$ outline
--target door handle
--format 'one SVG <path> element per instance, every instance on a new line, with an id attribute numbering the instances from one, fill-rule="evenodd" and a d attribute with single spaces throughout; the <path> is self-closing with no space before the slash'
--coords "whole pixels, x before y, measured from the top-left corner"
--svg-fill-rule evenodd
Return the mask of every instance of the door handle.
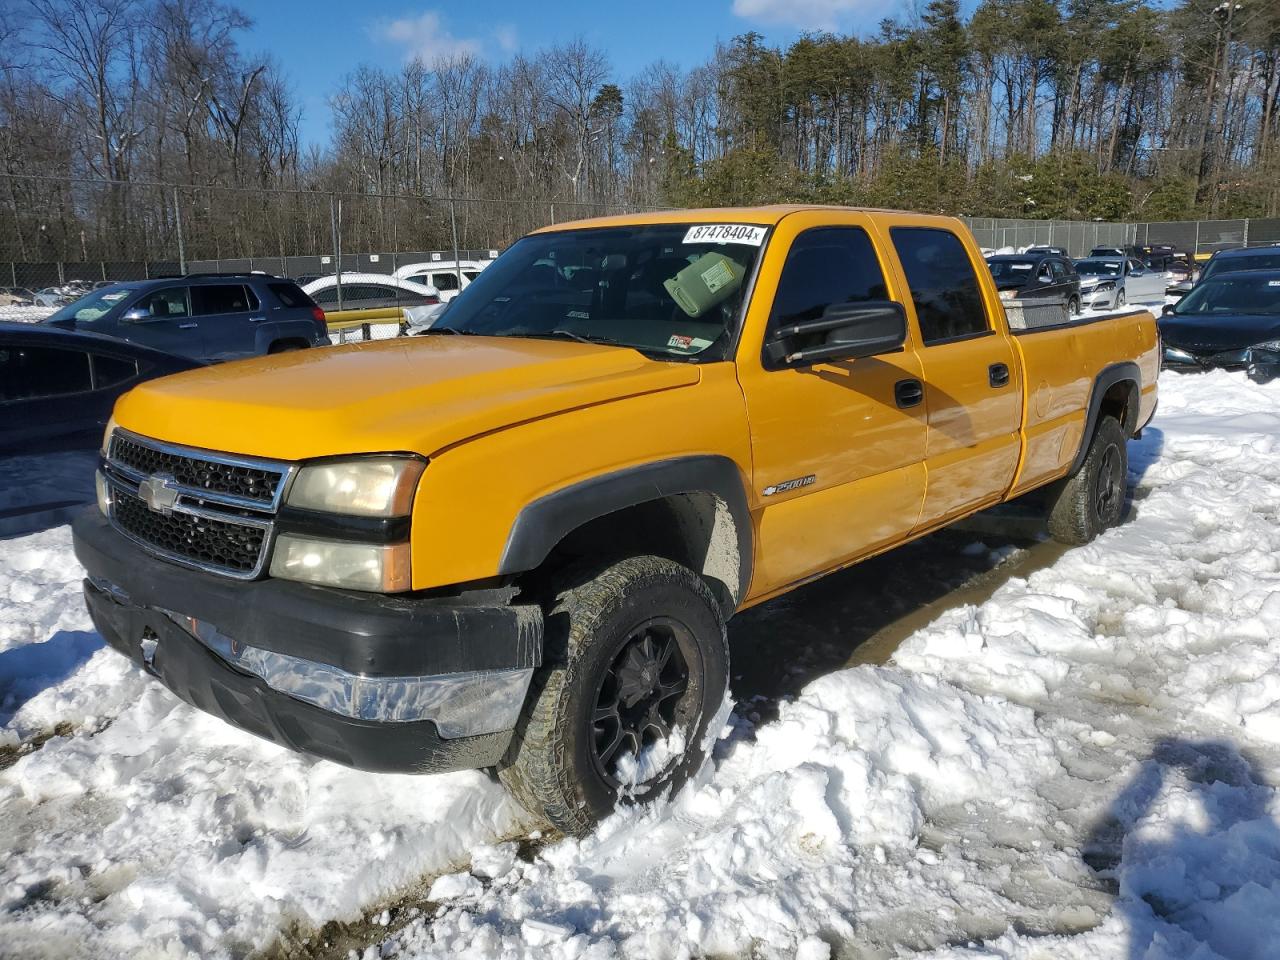
<path id="1" fill-rule="evenodd" d="M 992 388 L 1001 388 L 1009 384 L 1010 378 L 1010 372 L 1008 366 L 1003 363 L 994 363 L 989 366 L 989 383 Z"/>
<path id="2" fill-rule="evenodd" d="M 198 327 L 198 323 L 194 322 L 189 322 L 191 323 L 178 324 L 178 329 L 194 329 Z"/>
<path id="3" fill-rule="evenodd" d="M 923 386 L 920 380 L 914 379 L 904 379 L 895 383 L 894 388 L 895 402 L 899 408 L 909 408 L 920 404 L 924 396 Z"/>
<path id="4" fill-rule="evenodd" d="M 253 323 L 259 323 L 265 321 L 266 317 L 264 316 L 254 316 L 248 318 L 248 322 Z"/>

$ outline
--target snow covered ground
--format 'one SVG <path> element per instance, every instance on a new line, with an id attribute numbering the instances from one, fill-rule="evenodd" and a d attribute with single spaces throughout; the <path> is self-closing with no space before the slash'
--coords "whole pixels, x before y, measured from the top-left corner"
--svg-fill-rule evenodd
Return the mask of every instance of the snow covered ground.
<path id="1" fill-rule="evenodd" d="M 758 724 L 750 702 L 733 712 L 702 782 L 654 811 L 617 814 L 587 840 L 549 842 L 532 857 L 514 841 L 528 830 L 498 788 L 478 772 L 423 779 L 364 775 L 286 753 L 189 709 L 103 648 L 82 611 L 66 527 L 0 542 L 0 747 L 9 751 L 0 787 L 0 956 L 237 956 L 274 949 L 282 932 L 295 944 L 328 921 L 368 918 L 366 956 L 511 958 L 890 957 L 1259 960 L 1277 956 L 1280 923 L 1280 551 L 1280 382 L 1260 387 L 1233 373 L 1164 377 L 1156 425 L 1130 447 L 1134 503 L 1127 524 L 1027 577 L 1011 579 L 979 606 L 958 605 L 905 640 L 888 665 L 830 672 Z M 780 669 L 786 655 L 792 612 L 775 618 Z"/>

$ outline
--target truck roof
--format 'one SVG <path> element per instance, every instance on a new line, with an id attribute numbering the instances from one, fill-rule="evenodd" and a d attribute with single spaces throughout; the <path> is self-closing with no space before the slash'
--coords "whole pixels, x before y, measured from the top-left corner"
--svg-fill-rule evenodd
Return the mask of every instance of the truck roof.
<path id="1" fill-rule="evenodd" d="M 531 232 L 539 233 L 570 229 L 669 223 L 704 223 L 709 222 L 742 223 L 772 226 L 790 214 L 809 211 L 833 211 L 893 216 L 924 222 L 959 224 L 956 218 L 937 215 L 920 214 L 907 211 L 876 208 L 813 204 L 776 204 L 772 205 L 659 210 L 589 218 L 547 225 Z"/>

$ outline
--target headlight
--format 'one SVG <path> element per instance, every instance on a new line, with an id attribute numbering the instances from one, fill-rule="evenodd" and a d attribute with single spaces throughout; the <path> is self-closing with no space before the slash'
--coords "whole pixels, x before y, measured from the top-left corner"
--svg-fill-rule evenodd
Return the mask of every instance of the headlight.
<path id="1" fill-rule="evenodd" d="M 112 416 L 108 421 L 104 430 L 101 447 L 101 452 L 104 457 L 108 455 L 111 437 L 116 427 L 116 423 Z"/>
<path id="2" fill-rule="evenodd" d="M 1194 356 L 1186 351 L 1170 346 L 1164 346 L 1163 355 L 1166 360 L 1172 360 L 1186 362 L 1195 362 Z"/>
<path id="3" fill-rule="evenodd" d="M 97 504 L 104 517 L 109 515 L 110 496 L 106 482 L 101 471 L 95 471 L 95 488 Z"/>
<path id="4" fill-rule="evenodd" d="M 1251 349 L 1271 352 L 1280 353 L 1280 340 L 1273 340 L 1260 343 L 1254 345 Z"/>
<path id="5" fill-rule="evenodd" d="M 409 543 L 386 545 L 324 540 L 283 533 L 276 540 L 270 570 L 270 576 L 349 589 L 390 593 L 408 590 L 411 585 Z"/>
<path id="6" fill-rule="evenodd" d="M 1099 283 L 1094 289 L 1094 293 L 1113 292 L 1116 288 L 1116 283 L 1108 281 Z"/>
<path id="7" fill-rule="evenodd" d="M 290 506 L 313 510 L 351 515 L 378 517 L 406 516 L 410 512 L 416 486 L 425 465 L 421 460 L 404 457 L 370 457 L 341 461 L 306 465 L 298 472 L 286 499 Z"/>

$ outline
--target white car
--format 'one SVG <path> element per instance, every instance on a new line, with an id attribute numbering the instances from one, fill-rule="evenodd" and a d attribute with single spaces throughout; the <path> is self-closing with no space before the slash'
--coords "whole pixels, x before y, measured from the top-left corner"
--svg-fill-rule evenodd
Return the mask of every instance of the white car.
<path id="1" fill-rule="evenodd" d="M 1084 309 L 1116 309 L 1130 303 L 1150 303 L 1163 300 L 1165 293 L 1165 279 L 1163 273 L 1151 269 L 1136 259 L 1117 256 L 1083 258 L 1074 263 L 1080 279 L 1081 304 Z"/>
<path id="2" fill-rule="evenodd" d="M 382 311 L 388 319 L 402 317 L 410 326 L 419 327 L 428 323 L 427 316 L 442 304 L 440 291 L 435 287 L 388 275 L 345 272 L 341 276 L 341 303 L 340 307 L 337 277 L 332 275 L 319 278 L 307 284 L 301 289 L 328 314 L 351 311 Z"/>
<path id="3" fill-rule="evenodd" d="M 396 269 L 394 276 L 413 282 L 431 285 L 440 291 L 441 302 L 447 303 L 471 282 L 492 261 L 480 260 L 443 261 L 444 260 L 408 264 Z"/>

